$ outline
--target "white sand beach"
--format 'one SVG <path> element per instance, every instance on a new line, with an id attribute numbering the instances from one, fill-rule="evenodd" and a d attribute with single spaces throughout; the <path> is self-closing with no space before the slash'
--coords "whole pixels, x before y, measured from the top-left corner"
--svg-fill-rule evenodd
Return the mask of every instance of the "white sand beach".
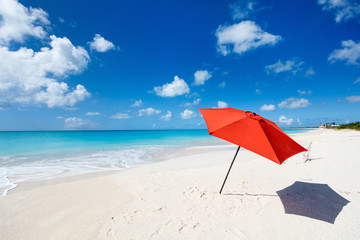
<path id="1" fill-rule="evenodd" d="M 0 239 L 143 239 L 360 239 L 360 132 L 347 130 L 341 131 L 321 129 L 292 135 L 293 139 L 306 148 L 312 142 L 309 156 L 311 161 L 306 162 L 303 153 L 291 157 L 280 166 L 260 156 L 245 150 L 240 151 L 227 181 L 222 196 L 218 193 L 237 147 L 225 142 L 220 146 L 195 147 L 187 149 L 165 161 L 123 170 L 32 182 L 24 182 L 0 199 Z M 302 182 L 301 187 L 285 190 L 296 182 Z"/>

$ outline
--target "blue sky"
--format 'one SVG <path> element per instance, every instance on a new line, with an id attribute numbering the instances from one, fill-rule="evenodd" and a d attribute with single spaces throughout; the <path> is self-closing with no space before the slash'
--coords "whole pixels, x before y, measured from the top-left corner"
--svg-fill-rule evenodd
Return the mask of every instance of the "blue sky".
<path id="1" fill-rule="evenodd" d="M 360 120 L 360 2 L 347 0 L 251 1 L 88 1 L 0 0 L 0 130 L 149 129 L 206 128 L 204 122 L 197 108 L 232 107 L 255 112 L 277 123 L 282 127 L 301 127 L 314 126 L 327 122 L 345 123 Z"/>

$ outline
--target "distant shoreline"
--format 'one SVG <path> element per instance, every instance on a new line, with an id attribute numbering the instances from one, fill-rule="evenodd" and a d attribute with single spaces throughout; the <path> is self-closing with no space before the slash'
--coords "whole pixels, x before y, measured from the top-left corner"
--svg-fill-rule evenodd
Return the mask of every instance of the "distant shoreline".
<path id="1" fill-rule="evenodd" d="M 110 130 L 88 130 L 84 129 L 82 130 L 0 130 L 0 134 L 2 132 L 106 132 L 115 131 L 113 132 L 120 131 L 185 131 L 183 130 L 190 131 L 207 131 L 207 129 L 206 128 L 202 129 L 189 129 L 183 128 L 185 129 L 136 129 Z M 289 129 L 316 129 L 320 127 L 288 127 L 284 128 L 280 128 L 284 130 Z"/>

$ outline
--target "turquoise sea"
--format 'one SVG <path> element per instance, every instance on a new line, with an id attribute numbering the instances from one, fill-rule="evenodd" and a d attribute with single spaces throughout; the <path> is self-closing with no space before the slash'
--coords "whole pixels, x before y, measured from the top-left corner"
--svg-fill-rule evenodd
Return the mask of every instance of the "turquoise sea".
<path id="1" fill-rule="evenodd" d="M 80 174 L 84 173 L 111 170 L 118 170 L 162 160 L 167 158 L 178 149 L 190 146 L 201 145 L 219 144 L 225 141 L 208 135 L 207 130 L 128 130 L 126 131 L 10 131 L 0 132 L 0 196 L 6 195 L 7 191 L 15 187 L 18 182 L 24 181 L 46 179 Z M 307 130 L 303 129 L 284 129 L 288 134 Z"/>

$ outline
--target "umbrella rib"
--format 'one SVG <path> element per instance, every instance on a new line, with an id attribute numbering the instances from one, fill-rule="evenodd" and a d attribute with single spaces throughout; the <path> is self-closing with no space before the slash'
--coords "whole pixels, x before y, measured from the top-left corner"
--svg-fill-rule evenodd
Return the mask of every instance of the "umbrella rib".
<path id="1" fill-rule="evenodd" d="M 257 123 L 260 125 L 260 128 L 267 139 L 271 146 L 271 149 L 277 158 L 278 162 L 276 163 L 281 164 L 279 158 L 277 154 L 274 150 L 272 142 L 268 137 L 264 130 L 263 129 L 262 124 L 261 126 L 260 122 Z"/>

